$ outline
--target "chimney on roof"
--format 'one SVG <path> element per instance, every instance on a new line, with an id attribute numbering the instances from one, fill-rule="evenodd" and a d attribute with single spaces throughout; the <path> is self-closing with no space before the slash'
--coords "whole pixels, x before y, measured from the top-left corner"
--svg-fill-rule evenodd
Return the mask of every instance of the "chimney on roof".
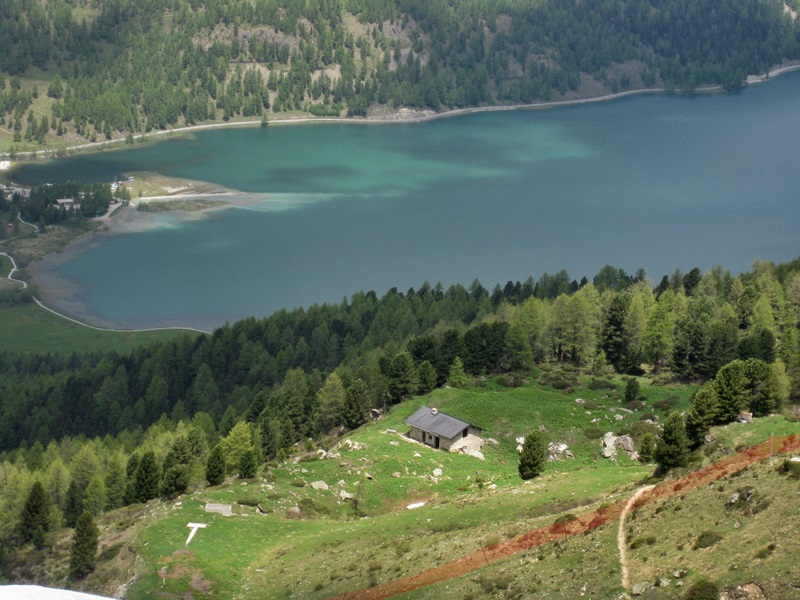
<path id="1" fill-rule="evenodd" d="M 436 408 L 431 408 L 431 414 L 434 415 L 438 414 L 438 409 Z"/>

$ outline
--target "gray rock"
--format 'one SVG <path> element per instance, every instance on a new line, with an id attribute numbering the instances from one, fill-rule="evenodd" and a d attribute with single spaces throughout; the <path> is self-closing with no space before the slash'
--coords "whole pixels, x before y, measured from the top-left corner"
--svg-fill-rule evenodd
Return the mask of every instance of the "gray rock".
<path id="1" fill-rule="evenodd" d="M 311 486 L 314 490 L 326 491 L 330 488 L 329 487 L 327 483 L 323 481 L 315 481 L 310 484 Z"/>
<path id="2" fill-rule="evenodd" d="M 401 477 L 401 473 L 397 472 L 393 472 L 392 475 L 393 478 L 399 478 Z"/>
<path id="3" fill-rule="evenodd" d="M 340 490 L 339 495 L 340 499 L 344 501 L 344 500 L 348 500 L 353 498 L 353 495 L 349 493 L 345 490 Z"/>
<path id="4" fill-rule="evenodd" d="M 441 477 L 443 473 L 442 469 L 441 468 L 437 468 L 433 470 L 432 473 L 434 477 Z"/>
<path id="5" fill-rule="evenodd" d="M 647 582 L 641 582 L 634 585 L 631 590 L 631 594 L 634 596 L 641 596 L 651 585 Z"/>
<path id="6" fill-rule="evenodd" d="M 673 572 L 673 577 L 677 579 L 681 579 L 685 577 L 688 573 L 688 571 L 684 569 L 680 569 Z"/>
<path id="7" fill-rule="evenodd" d="M 627 435 L 623 435 L 615 439 L 615 446 L 621 448 L 626 452 L 631 453 L 635 450 L 633 439 Z"/>
<path id="8" fill-rule="evenodd" d="M 616 455 L 616 450 L 613 448 L 603 447 L 601 451 L 602 456 L 605 458 L 610 458 Z"/>
<path id="9" fill-rule="evenodd" d="M 666 578 L 660 578 L 657 582 L 657 586 L 662 588 L 664 587 L 668 587 L 670 584 L 670 580 Z"/>

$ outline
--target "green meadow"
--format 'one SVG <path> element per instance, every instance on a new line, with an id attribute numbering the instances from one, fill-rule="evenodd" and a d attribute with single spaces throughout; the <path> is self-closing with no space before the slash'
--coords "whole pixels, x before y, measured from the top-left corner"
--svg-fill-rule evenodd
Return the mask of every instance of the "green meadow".
<path id="1" fill-rule="evenodd" d="M 138 346 L 154 341 L 163 340 L 175 335 L 178 330 L 164 330 L 140 332 L 112 331 L 102 331 L 74 323 L 57 316 L 32 303 L 0 309 L 0 349 L 9 351 L 44 354 L 51 353 L 67 353 L 104 352 L 113 350 L 120 353 L 128 352 Z"/>

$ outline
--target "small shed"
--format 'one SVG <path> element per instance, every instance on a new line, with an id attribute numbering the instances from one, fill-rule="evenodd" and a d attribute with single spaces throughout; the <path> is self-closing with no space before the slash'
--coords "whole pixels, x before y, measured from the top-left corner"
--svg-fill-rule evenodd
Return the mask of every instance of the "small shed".
<path id="1" fill-rule="evenodd" d="M 432 447 L 455 451 L 468 443 L 471 436 L 480 439 L 482 429 L 430 407 L 421 407 L 405 421 L 411 426 L 409 437 Z"/>

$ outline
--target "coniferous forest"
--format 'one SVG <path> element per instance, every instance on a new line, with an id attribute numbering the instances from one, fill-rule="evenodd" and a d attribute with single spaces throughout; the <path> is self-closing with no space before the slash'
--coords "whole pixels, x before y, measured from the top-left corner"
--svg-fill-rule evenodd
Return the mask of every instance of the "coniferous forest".
<path id="1" fill-rule="evenodd" d="M 610 373 L 648 375 L 656 386 L 680 381 L 701 384 L 680 426 L 693 447 L 700 446 L 710 427 L 735 420 L 743 409 L 764 417 L 800 394 L 800 261 L 783 264 L 756 262 L 750 272 L 734 277 L 720 266 L 704 273 L 698 269 L 663 277 L 656 286 L 641 271 L 633 276 L 607 265 L 591 280 L 574 281 L 564 272 L 486 289 L 476 280 L 470 287 L 423 284 L 418 290 L 358 293 L 340 303 L 280 312 L 262 320 L 249 319 L 219 328 L 210 335 L 182 335 L 129 352 L 81 355 L 0 353 L 0 503 L 6 516 L 0 535 L 11 544 L 31 541 L 37 526 L 27 525 L 25 503 L 36 481 L 43 483 L 50 512 L 45 526 L 74 526 L 86 510 L 93 514 L 160 496 L 172 497 L 197 480 L 217 480 L 227 473 L 282 458 L 338 428 L 351 429 L 365 423 L 371 413 L 444 385 L 473 386 L 490 374 L 512 388 L 539 372 L 539 384 L 565 390 L 576 384 L 578 374 L 604 375 Z M 626 391 L 631 408 L 636 409 L 636 390 Z"/>
<path id="2" fill-rule="evenodd" d="M 322 116 L 364 116 L 372 106 L 407 107 L 435 110 L 552 100 L 655 87 L 688 92 L 706 84 L 733 90 L 740 88 L 748 74 L 763 74 L 773 66 L 800 58 L 800 29 L 791 12 L 798 9 L 798 0 L 658 0 L 580 2 L 549 0 L 544 2 L 411 0 L 51 0 L 10 0 L 0 5 L 0 118 L 16 144 L 32 148 L 52 142 L 109 139 L 182 125 L 296 111 Z M 46 82 L 40 85 L 25 84 L 29 79 Z"/>

